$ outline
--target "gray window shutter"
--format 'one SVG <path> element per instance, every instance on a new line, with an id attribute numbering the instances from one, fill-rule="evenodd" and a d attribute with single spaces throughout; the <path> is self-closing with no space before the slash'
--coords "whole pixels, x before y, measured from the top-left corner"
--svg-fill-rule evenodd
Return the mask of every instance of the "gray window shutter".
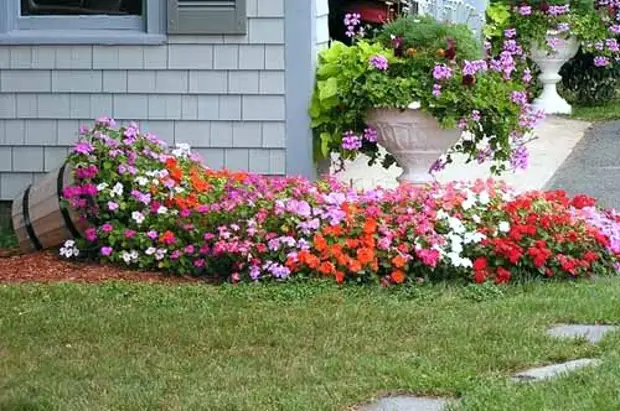
<path id="1" fill-rule="evenodd" d="M 173 34 L 245 34 L 247 25 L 246 6 L 246 0 L 168 0 L 168 33 Z"/>

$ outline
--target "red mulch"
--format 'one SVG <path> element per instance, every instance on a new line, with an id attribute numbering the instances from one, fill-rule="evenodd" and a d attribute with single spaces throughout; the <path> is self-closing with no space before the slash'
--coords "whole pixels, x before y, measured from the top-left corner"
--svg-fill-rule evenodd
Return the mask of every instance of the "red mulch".
<path id="1" fill-rule="evenodd" d="M 161 283 L 180 283 L 199 282 L 205 281 L 194 277 L 179 276 L 155 272 L 124 270 L 114 266 L 101 264 L 91 264 L 61 260 L 51 252 L 41 252 L 26 254 L 22 254 L 17 250 L 0 250 L 0 283 L 43 282 L 58 282 L 62 281 L 92 283 L 98 283 L 108 280 L 120 280 L 136 282 Z"/>

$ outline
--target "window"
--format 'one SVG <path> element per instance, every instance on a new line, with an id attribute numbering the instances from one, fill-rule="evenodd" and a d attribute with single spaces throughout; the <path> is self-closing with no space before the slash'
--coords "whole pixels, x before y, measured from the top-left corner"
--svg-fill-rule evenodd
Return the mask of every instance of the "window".
<path id="1" fill-rule="evenodd" d="M 142 0 L 21 0 L 21 16 L 46 15 L 135 15 L 141 16 L 143 12 L 143 7 Z"/>
<path id="2" fill-rule="evenodd" d="M 0 0 L 0 44 L 162 44 L 165 40 L 165 21 L 167 0 Z"/>
<path id="3" fill-rule="evenodd" d="M 0 0 L 0 44 L 159 44 L 165 42 L 166 38 L 165 34 L 245 34 L 247 30 L 247 0 Z"/>

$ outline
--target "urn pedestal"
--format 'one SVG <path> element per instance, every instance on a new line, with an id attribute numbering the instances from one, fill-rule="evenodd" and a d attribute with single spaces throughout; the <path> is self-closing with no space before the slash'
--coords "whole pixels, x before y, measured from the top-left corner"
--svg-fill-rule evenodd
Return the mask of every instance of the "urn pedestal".
<path id="1" fill-rule="evenodd" d="M 539 78 L 543 84 L 543 90 L 541 95 L 534 101 L 533 106 L 535 110 L 542 110 L 546 114 L 571 114 L 572 109 L 569 103 L 558 94 L 556 86 L 561 79 L 559 72 L 562 66 L 574 56 L 575 56 L 579 49 L 579 44 L 576 38 L 570 37 L 567 39 L 560 37 L 558 33 L 553 32 L 549 32 L 547 38 L 556 44 L 556 51 L 552 52 L 542 49 L 535 45 L 532 46 L 531 55 L 532 60 L 537 63 L 542 72 Z"/>

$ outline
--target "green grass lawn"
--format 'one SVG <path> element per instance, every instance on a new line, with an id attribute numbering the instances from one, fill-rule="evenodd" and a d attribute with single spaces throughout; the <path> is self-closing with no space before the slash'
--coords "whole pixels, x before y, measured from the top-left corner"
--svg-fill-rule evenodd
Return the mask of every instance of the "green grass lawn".
<path id="1" fill-rule="evenodd" d="M 509 288 L 425 286 L 394 291 L 376 288 L 340 287 L 322 283 L 261 286 L 147 285 L 108 283 L 101 285 L 58 284 L 54 285 L 0 285 L 0 410 L 262 410 L 343 410 L 385 392 L 405 392 L 462 398 L 461 410 L 611 410 L 620 410 L 620 332 L 595 347 L 582 341 L 557 341 L 545 336 L 545 327 L 558 322 L 620 323 L 620 280 L 600 280 L 593 282 L 528 284 Z M 529 366 L 583 357 L 603 358 L 602 368 L 580 371 L 566 378 L 536 385 L 514 385 L 506 379 L 512 372 Z"/>
<path id="2" fill-rule="evenodd" d="M 613 102 L 605 105 L 590 107 L 573 106 L 573 112 L 572 117 L 578 119 L 588 121 L 595 121 L 616 120 L 620 119 L 620 102 Z"/>

